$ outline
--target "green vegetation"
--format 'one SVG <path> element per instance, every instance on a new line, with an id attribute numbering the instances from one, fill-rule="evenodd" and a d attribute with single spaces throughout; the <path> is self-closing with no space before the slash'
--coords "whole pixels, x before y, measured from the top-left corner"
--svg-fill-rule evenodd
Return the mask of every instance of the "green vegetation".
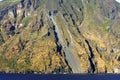
<path id="1" fill-rule="evenodd" d="M 1 2 L 0 3 L 0 10 L 4 9 L 10 6 L 14 6 L 13 5 L 18 3 L 22 0 L 5 0 Z M 7 6 L 6 7 L 6 5 L 7 5 Z"/>
<path id="2" fill-rule="evenodd" d="M 0 11 L 4 10 L 9 9 L 11 12 L 10 14 L 6 13 L 3 20 L 1 20 L 0 25 L 1 29 L 0 36 L 0 71 L 9 72 L 30 72 L 34 71 L 43 73 L 47 72 L 48 73 L 54 72 L 54 70 L 58 69 L 58 71 L 65 71 L 69 70 L 69 66 L 68 65 L 65 61 L 65 55 L 65 50 L 69 50 L 73 52 L 73 56 L 75 54 L 75 58 L 77 59 L 78 57 L 78 64 L 80 61 L 80 64 L 82 71 L 86 73 L 87 72 L 93 69 L 89 68 L 91 68 L 90 62 L 93 62 L 95 65 L 96 73 L 100 71 L 104 72 L 108 70 L 108 65 L 113 64 L 109 67 L 113 67 L 114 63 L 111 62 L 114 61 L 110 58 L 114 58 L 112 56 L 107 53 L 112 51 L 111 45 L 112 46 L 114 46 L 119 40 L 112 35 L 112 36 L 107 31 L 110 25 L 111 19 L 109 18 L 106 19 L 105 13 L 106 14 L 113 10 L 109 10 L 105 5 L 99 6 L 101 2 L 101 0 L 97 3 L 98 0 L 65 0 L 62 4 L 61 2 L 61 6 L 59 5 L 57 0 L 52 0 L 50 4 L 44 1 L 48 1 L 46 0 L 30 0 L 32 2 L 31 3 L 27 2 L 28 0 L 25 0 L 23 8 L 16 10 L 21 13 L 15 16 L 17 17 L 10 16 L 12 15 L 12 10 L 16 7 L 20 0 L 5 0 L 2 2 L 0 2 Z M 47 16 L 48 12 L 52 10 L 46 7 L 47 4 L 49 4 L 50 8 L 55 9 L 55 11 L 53 10 L 54 15 L 50 17 Z M 117 28 L 119 30 L 118 26 L 120 21 L 116 22 L 115 22 L 113 26 L 114 26 L 116 32 Z M 12 24 L 15 28 L 15 30 L 10 28 Z M 90 59 L 92 55 L 94 55 L 94 59 Z M 61 37 L 58 37 L 59 31 L 61 35 Z M 54 21 L 55 22 L 49 18 L 53 17 Z M 109 3 L 103 2 L 101 3 L 105 4 L 103 3 L 107 4 Z M 59 30 L 55 30 L 56 28 L 57 26 Z M 116 53 L 113 55 L 117 57 Z M 23 17 L 22 14 L 26 14 Z M 62 41 L 63 39 L 63 43 L 59 42 Z M 109 57 L 108 60 L 105 58 Z M 104 8 L 102 13 L 102 8 Z M 93 54 L 88 54 L 91 53 Z M 109 34 L 109 38 L 108 35 Z"/>
<path id="3" fill-rule="evenodd" d="M 2 45 L 4 41 L 2 36 L 0 32 L 0 47 Z"/>
<path id="4" fill-rule="evenodd" d="M 110 24 L 111 23 L 107 22 L 101 25 L 101 27 L 102 31 L 105 31 L 106 32 L 110 26 Z"/>
<path id="5" fill-rule="evenodd" d="M 25 27 L 29 24 L 33 16 L 30 15 L 30 16 L 25 17 L 22 22 L 23 22 Z"/>

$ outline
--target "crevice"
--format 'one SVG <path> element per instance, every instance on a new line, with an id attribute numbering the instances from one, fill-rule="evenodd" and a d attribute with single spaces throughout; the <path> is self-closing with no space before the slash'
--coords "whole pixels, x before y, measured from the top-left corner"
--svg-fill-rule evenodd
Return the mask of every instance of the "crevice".
<path id="1" fill-rule="evenodd" d="M 13 9 L 14 18 L 18 17 L 17 16 L 17 10 L 18 9 L 14 8 Z"/>
<path id="2" fill-rule="evenodd" d="M 88 70 L 88 73 L 94 73 L 95 71 L 95 66 L 92 60 L 93 59 L 89 57 L 90 64 L 91 68 L 89 72 Z"/>
<path id="3" fill-rule="evenodd" d="M 63 46 L 61 44 L 57 44 L 59 43 L 59 40 L 58 35 L 55 29 L 55 24 L 53 27 L 54 34 L 56 41 L 55 40 L 57 47 L 56 46 L 57 50 L 55 51 L 59 52 L 60 55 L 64 57 L 65 62 L 69 68 L 69 71 L 67 72 L 72 73 L 72 70 L 68 63 L 68 62 L 65 58 L 66 55 L 65 55 L 64 51 L 61 50 L 63 50 Z M 55 71 L 56 73 L 56 70 Z"/>
<path id="4" fill-rule="evenodd" d="M 54 34 L 56 41 L 55 42 L 57 43 L 59 39 L 57 35 L 57 32 L 55 30 L 55 25 L 53 26 Z"/>
<path id="5" fill-rule="evenodd" d="M 94 54 L 92 49 L 88 40 L 85 40 L 86 44 L 87 43 L 90 53 L 90 57 L 93 58 L 94 58 Z"/>
<path id="6" fill-rule="evenodd" d="M 91 68 L 88 72 L 89 73 L 94 73 L 95 71 L 95 67 L 94 63 L 92 59 L 94 58 L 94 54 L 91 46 L 90 45 L 89 41 L 87 40 L 85 40 L 86 44 L 87 42 L 88 48 L 90 52 L 89 60 Z"/>
<path id="7" fill-rule="evenodd" d="M 22 9 L 24 6 L 24 1 L 26 0 L 21 0 Z"/>

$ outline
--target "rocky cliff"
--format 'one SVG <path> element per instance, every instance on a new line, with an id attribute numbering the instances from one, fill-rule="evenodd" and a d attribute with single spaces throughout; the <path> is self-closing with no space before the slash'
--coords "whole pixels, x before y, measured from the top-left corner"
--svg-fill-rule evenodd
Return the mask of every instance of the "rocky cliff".
<path id="1" fill-rule="evenodd" d="M 13 73 L 22 72 L 28 72 L 49 73 L 105 73 L 119 73 L 120 63 L 120 28 L 119 24 L 120 18 L 120 4 L 113 0 L 3 0 L 0 4 L 0 72 L 9 72 Z"/>

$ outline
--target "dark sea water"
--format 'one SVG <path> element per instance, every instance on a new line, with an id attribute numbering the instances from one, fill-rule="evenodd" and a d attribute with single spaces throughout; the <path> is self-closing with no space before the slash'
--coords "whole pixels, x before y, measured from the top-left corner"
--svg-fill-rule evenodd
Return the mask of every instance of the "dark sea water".
<path id="1" fill-rule="evenodd" d="M 120 74 L 0 74 L 0 80 L 120 80 Z"/>

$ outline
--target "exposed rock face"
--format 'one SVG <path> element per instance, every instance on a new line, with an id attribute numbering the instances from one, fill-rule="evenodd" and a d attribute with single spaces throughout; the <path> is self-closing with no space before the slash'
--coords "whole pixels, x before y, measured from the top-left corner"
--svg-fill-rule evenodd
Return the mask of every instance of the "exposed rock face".
<path id="1" fill-rule="evenodd" d="M 63 72 L 70 73 L 119 73 L 120 61 L 119 56 L 120 58 L 120 31 L 119 27 L 120 15 L 120 4 L 113 0 L 14 0 L 10 1 L 6 0 L 0 3 L 0 9 L 0 71 L 7 72 L 28 72 L 51 73 L 65 73 Z M 7 4 L 4 6 L 2 5 Z"/>

